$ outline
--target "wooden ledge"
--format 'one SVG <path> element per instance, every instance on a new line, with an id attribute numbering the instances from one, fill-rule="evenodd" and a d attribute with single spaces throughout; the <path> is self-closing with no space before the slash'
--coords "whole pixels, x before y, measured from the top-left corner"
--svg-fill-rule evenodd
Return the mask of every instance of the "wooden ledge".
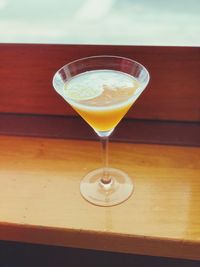
<path id="1" fill-rule="evenodd" d="M 58 138 L 65 139 L 98 140 L 96 133 L 91 128 L 82 118 L 75 116 L 58 116 L 15 114 L 0 114 L 0 135 L 7 135 L 41 137 Z M 123 119 L 116 128 L 113 135 L 109 138 L 113 141 L 136 143 L 160 144 L 186 146 L 200 146 L 200 126 L 198 122 L 163 121 L 149 120 L 129 119 L 123 118 Z"/>
<path id="2" fill-rule="evenodd" d="M 82 176 L 90 170 L 101 166 L 101 162 L 98 143 L 93 141 L 65 140 L 43 138 L 17 137 L 0 136 L 0 145 L 1 149 L 0 158 L 0 239 L 45 244 L 110 251 L 189 259 L 200 259 L 200 198 L 199 194 L 200 186 L 199 178 L 200 168 L 200 148 L 190 147 L 114 143 L 110 143 L 110 165 L 123 169 L 133 178 L 135 185 L 135 192 L 129 200 L 118 206 L 107 208 L 96 207 L 83 200 L 79 192 L 79 183 Z"/>

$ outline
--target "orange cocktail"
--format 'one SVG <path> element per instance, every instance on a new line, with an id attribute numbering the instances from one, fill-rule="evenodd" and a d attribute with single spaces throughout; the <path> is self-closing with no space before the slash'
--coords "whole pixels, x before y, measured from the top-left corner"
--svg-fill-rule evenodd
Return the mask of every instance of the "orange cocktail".
<path id="1" fill-rule="evenodd" d="M 54 76 L 53 81 L 53 85 L 55 89 L 81 116 L 94 130 L 100 139 L 102 153 L 103 167 L 91 171 L 85 174 L 80 183 L 80 191 L 83 198 L 93 204 L 100 206 L 112 206 L 121 203 L 129 198 L 132 194 L 134 189 L 134 185 L 131 177 L 125 172 L 117 168 L 110 167 L 108 163 L 108 143 L 109 137 L 116 126 L 124 116 L 131 106 L 145 89 L 149 81 L 149 74 L 144 66 L 137 62 L 127 58 L 109 55 L 103 55 L 84 58 L 68 63 L 58 70 Z M 79 147 L 74 148 L 79 150 Z"/>
<path id="2" fill-rule="evenodd" d="M 67 82 L 64 88 L 64 94 L 68 99 L 68 101 L 73 107 L 95 131 L 109 131 L 113 129 L 120 121 L 136 99 L 135 93 L 139 87 L 138 81 L 131 76 L 127 74 L 123 73 L 119 71 L 107 70 L 98 70 L 86 72 L 76 76 Z"/>

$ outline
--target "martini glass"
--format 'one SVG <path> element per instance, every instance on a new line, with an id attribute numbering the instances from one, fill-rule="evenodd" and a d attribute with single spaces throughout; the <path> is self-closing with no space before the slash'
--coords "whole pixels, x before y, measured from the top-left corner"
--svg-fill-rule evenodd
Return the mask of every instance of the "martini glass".
<path id="1" fill-rule="evenodd" d="M 80 191 L 83 197 L 91 203 L 100 206 L 111 206 L 119 204 L 128 199 L 133 192 L 134 186 L 131 178 L 124 171 L 114 168 L 108 167 L 108 139 L 116 126 L 124 116 L 129 109 L 146 87 L 149 81 L 149 74 L 145 67 L 139 63 L 130 59 L 116 56 L 106 56 L 94 56 L 80 59 L 67 64 L 57 71 L 53 78 L 53 85 L 57 93 L 61 95 L 93 129 L 99 137 L 101 142 L 103 163 L 103 167 L 92 171 L 86 174 L 81 181 L 80 186 Z"/>

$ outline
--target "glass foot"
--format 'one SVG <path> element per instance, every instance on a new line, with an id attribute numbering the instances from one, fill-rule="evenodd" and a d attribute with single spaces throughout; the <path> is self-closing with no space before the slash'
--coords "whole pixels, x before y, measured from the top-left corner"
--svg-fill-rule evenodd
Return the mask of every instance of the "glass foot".
<path id="1" fill-rule="evenodd" d="M 120 170 L 113 168 L 108 168 L 109 174 L 111 178 L 111 182 L 107 184 L 102 184 L 101 180 L 103 173 L 103 168 L 99 168 L 87 174 L 82 180 L 80 186 L 80 191 L 82 195 L 86 200 L 95 205 L 102 206 L 113 206 L 119 204 L 123 202 L 129 198 L 133 192 L 133 183 L 127 174 Z"/>

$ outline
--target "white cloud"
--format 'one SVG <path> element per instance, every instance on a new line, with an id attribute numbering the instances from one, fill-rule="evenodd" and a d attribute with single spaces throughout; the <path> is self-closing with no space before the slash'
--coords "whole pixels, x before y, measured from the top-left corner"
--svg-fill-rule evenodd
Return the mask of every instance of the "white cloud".
<path id="1" fill-rule="evenodd" d="M 6 0 L 0 0 L 0 10 L 4 10 L 8 5 L 8 1 Z"/>

